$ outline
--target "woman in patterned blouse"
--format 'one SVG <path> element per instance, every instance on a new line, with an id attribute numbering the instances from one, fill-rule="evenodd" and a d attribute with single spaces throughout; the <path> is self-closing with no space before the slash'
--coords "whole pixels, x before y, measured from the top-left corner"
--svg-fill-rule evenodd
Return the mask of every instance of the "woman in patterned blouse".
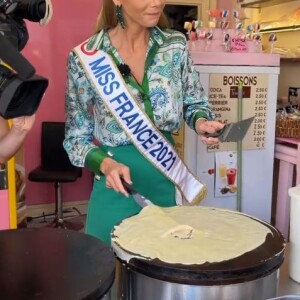
<path id="1" fill-rule="evenodd" d="M 184 119 L 188 126 L 197 132 L 204 143 L 213 144 L 220 142 L 216 138 L 202 136 L 205 132 L 212 133 L 222 128 L 223 124 L 213 120 L 214 116 L 200 82 L 198 73 L 195 69 L 188 51 L 185 36 L 181 33 L 167 28 L 167 22 L 163 12 L 165 0 L 104 0 L 102 10 L 99 15 L 96 32 L 87 42 L 86 49 L 91 52 L 101 50 L 110 55 L 123 76 L 126 88 L 143 111 L 146 116 L 170 143 L 174 143 L 171 133 L 179 131 Z M 68 59 L 68 72 L 66 96 L 66 134 L 64 146 L 73 164 L 80 167 L 86 167 L 96 174 L 89 204 L 86 228 L 87 233 L 91 234 L 110 244 L 110 234 L 115 224 L 132 215 L 138 213 L 141 209 L 127 192 L 122 183 L 121 178 L 136 189 L 140 193 L 157 205 L 165 207 L 176 205 L 175 194 L 175 184 L 151 163 L 134 145 L 130 137 L 119 124 L 87 76 L 86 70 L 76 52 L 72 50 Z"/>

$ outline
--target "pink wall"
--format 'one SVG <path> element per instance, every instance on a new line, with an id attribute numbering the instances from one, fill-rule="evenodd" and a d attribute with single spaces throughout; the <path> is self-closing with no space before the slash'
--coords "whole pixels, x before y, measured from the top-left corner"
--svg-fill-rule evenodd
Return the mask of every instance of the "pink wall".
<path id="1" fill-rule="evenodd" d="M 31 170 L 40 164 L 40 151 L 41 121 L 64 121 L 64 96 L 66 77 L 66 67 L 67 55 L 72 48 L 92 34 L 95 25 L 96 19 L 102 0 L 89 1 L 75 0 L 70 1 L 60 0 L 52 0 L 54 12 L 51 22 L 44 28 L 37 23 L 27 22 L 30 39 L 22 53 L 26 56 L 35 67 L 38 74 L 48 78 L 49 80 L 49 86 L 39 108 L 35 125 L 29 134 L 24 144 L 24 161 L 26 172 L 26 179 L 30 170 Z M 92 185 L 92 175 L 85 169 L 82 177 L 74 183 L 68 183 L 63 185 L 63 201 L 69 201 L 88 200 Z M 54 202 L 54 189 L 52 184 L 30 182 L 27 178 L 26 185 L 26 203 L 29 205 Z"/>
<path id="2" fill-rule="evenodd" d="M 216 3 L 217 8 L 220 9 L 225 9 L 232 10 L 234 9 L 236 5 L 236 1 L 228 0 L 217 0 Z"/>

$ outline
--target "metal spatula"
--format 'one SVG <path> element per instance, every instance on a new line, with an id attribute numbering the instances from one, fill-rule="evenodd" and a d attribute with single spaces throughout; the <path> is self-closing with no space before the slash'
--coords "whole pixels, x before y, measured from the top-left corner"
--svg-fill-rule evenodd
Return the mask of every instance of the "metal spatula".
<path id="1" fill-rule="evenodd" d="M 236 142 L 242 140 L 245 136 L 247 132 L 255 117 L 250 117 L 252 118 L 245 119 L 241 121 L 234 123 L 229 123 L 224 126 L 221 130 L 216 131 L 216 132 L 211 134 L 209 133 L 204 134 L 204 136 L 209 137 L 216 137 L 222 142 Z"/>
<path id="2" fill-rule="evenodd" d="M 124 181 L 125 180 L 121 178 L 122 183 L 124 187 L 129 194 L 133 196 L 134 199 L 139 206 L 143 208 L 149 205 L 153 205 L 153 203 L 151 201 L 140 194 L 132 187 L 133 186 Z"/>

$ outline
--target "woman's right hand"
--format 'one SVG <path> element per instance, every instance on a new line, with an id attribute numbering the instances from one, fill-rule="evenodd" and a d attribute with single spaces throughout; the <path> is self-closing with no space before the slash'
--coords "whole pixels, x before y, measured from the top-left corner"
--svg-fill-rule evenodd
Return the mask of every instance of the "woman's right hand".
<path id="1" fill-rule="evenodd" d="M 121 182 L 121 178 L 126 182 L 129 184 L 132 184 L 129 168 L 125 165 L 116 161 L 110 157 L 106 157 L 103 161 L 101 165 L 100 170 L 106 177 L 106 184 L 107 188 L 111 188 L 115 190 L 115 191 L 124 194 L 127 198 L 129 195 Z"/>

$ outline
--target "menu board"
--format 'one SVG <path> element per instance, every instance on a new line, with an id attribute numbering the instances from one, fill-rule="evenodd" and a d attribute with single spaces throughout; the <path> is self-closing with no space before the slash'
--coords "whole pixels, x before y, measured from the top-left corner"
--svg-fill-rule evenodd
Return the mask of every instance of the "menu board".
<path id="1" fill-rule="evenodd" d="M 226 124 L 227 123 L 235 122 L 255 116 L 255 118 L 242 142 L 242 150 L 255 149 L 263 149 L 265 146 L 265 141 L 267 113 L 268 89 L 268 74 L 210 74 L 209 89 L 209 101 L 215 114 L 217 120 Z M 216 151 L 237 150 L 237 142 L 226 142 L 215 145 L 208 146 L 208 151 Z M 240 82 L 242 82 L 243 88 L 242 97 L 238 98 L 238 87 Z M 239 111 L 243 112 L 242 113 L 239 119 Z"/>

